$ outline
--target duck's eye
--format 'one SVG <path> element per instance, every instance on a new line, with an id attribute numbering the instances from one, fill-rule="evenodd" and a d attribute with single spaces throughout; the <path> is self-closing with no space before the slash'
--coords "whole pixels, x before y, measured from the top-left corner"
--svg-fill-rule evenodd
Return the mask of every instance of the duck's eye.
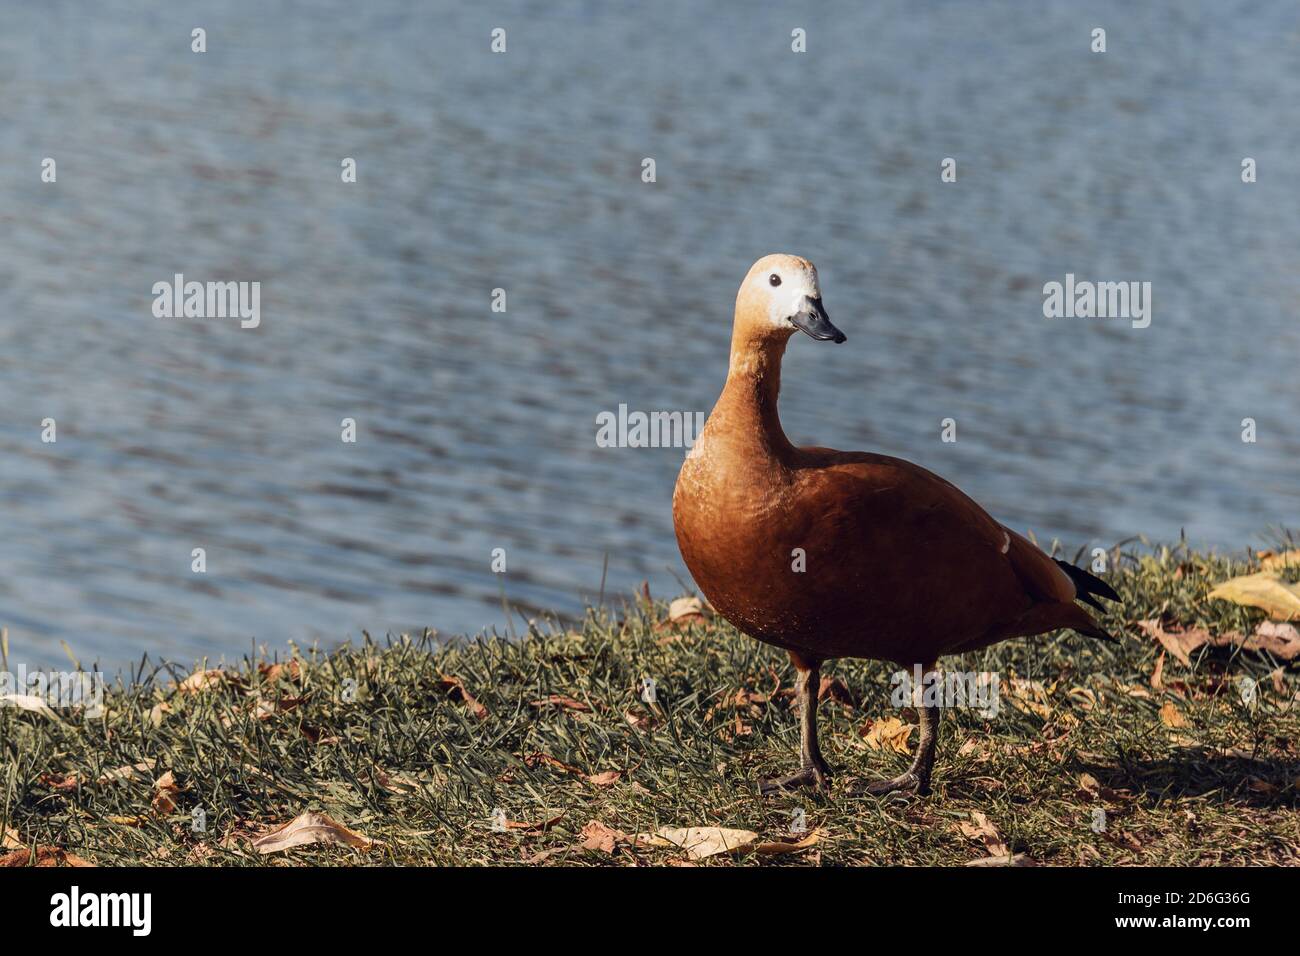
<path id="1" fill-rule="evenodd" d="M 775 287 L 781 285 L 781 279 L 779 275 L 775 274 L 771 274 L 769 278 L 770 285 Z"/>

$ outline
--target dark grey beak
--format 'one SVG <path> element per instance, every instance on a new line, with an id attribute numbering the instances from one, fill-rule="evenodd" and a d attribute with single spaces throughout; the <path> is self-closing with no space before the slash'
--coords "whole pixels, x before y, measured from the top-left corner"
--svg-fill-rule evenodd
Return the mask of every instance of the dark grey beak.
<path id="1" fill-rule="evenodd" d="M 829 340 L 839 344 L 846 340 L 846 336 L 831 323 L 824 309 L 820 297 L 816 298 L 805 297 L 802 310 L 790 318 L 795 327 L 804 332 L 814 339 L 821 341 Z"/>

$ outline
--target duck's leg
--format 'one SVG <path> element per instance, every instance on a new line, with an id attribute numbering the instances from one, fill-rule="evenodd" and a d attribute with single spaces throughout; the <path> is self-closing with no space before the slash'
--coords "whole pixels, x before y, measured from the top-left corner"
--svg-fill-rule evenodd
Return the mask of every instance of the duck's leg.
<path id="1" fill-rule="evenodd" d="M 760 781 L 759 788 L 761 793 L 803 786 L 816 786 L 823 789 L 830 789 L 831 770 L 821 755 L 817 734 L 817 710 L 820 685 L 820 660 L 807 658 L 790 650 L 790 658 L 797 670 L 796 687 L 796 698 L 800 716 L 801 750 L 801 768 L 793 774 L 780 778 Z"/>
<path id="2" fill-rule="evenodd" d="M 894 778 L 863 785 L 858 790 L 875 795 L 884 795 L 889 793 L 913 791 L 921 796 L 929 795 L 931 775 L 934 762 L 941 708 L 937 702 L 926 705 L 924 696 L 925 689 L 936 669 L 935 663 L 923 668 L 922 686 L 918 691 L 923 695 L 917 703 L 920 716 L 920 739 L 912 764 L 906 772 Z"/>

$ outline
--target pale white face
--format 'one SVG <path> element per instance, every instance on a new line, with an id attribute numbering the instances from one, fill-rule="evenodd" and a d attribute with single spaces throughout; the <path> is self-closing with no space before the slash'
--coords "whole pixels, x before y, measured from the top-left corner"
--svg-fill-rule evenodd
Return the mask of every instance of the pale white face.
<path id="1" fill-rule="evenodd" d="M 782 256 L 767 264 L 762 271 L 757 271 L 750 279 L 762 301 L 767 304 L 768 321 L 774 328 L 789 329 L 791 317 L 806 309 L 805 300 L 820 300 L 821 295 L 816 268 L 810 264 L 793 257 Z"/>

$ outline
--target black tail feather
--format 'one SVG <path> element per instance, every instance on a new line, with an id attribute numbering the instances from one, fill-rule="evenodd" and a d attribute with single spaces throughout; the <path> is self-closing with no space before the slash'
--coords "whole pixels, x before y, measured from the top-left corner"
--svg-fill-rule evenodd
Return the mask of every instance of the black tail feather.
<path id="1" fill-rule="evenodd" d="M 1094 595 L 1100 596 L 1112 601 L 1121 602 L 1120 597 L 1109 584 L 1085 570 L 1074 565 L 1058 559 L 1054 559 L 1075 584 L 1077 593 L 1076 597 L 1095 608 L 1104 611 L 1105 607 L 1097 601 Z"/>

